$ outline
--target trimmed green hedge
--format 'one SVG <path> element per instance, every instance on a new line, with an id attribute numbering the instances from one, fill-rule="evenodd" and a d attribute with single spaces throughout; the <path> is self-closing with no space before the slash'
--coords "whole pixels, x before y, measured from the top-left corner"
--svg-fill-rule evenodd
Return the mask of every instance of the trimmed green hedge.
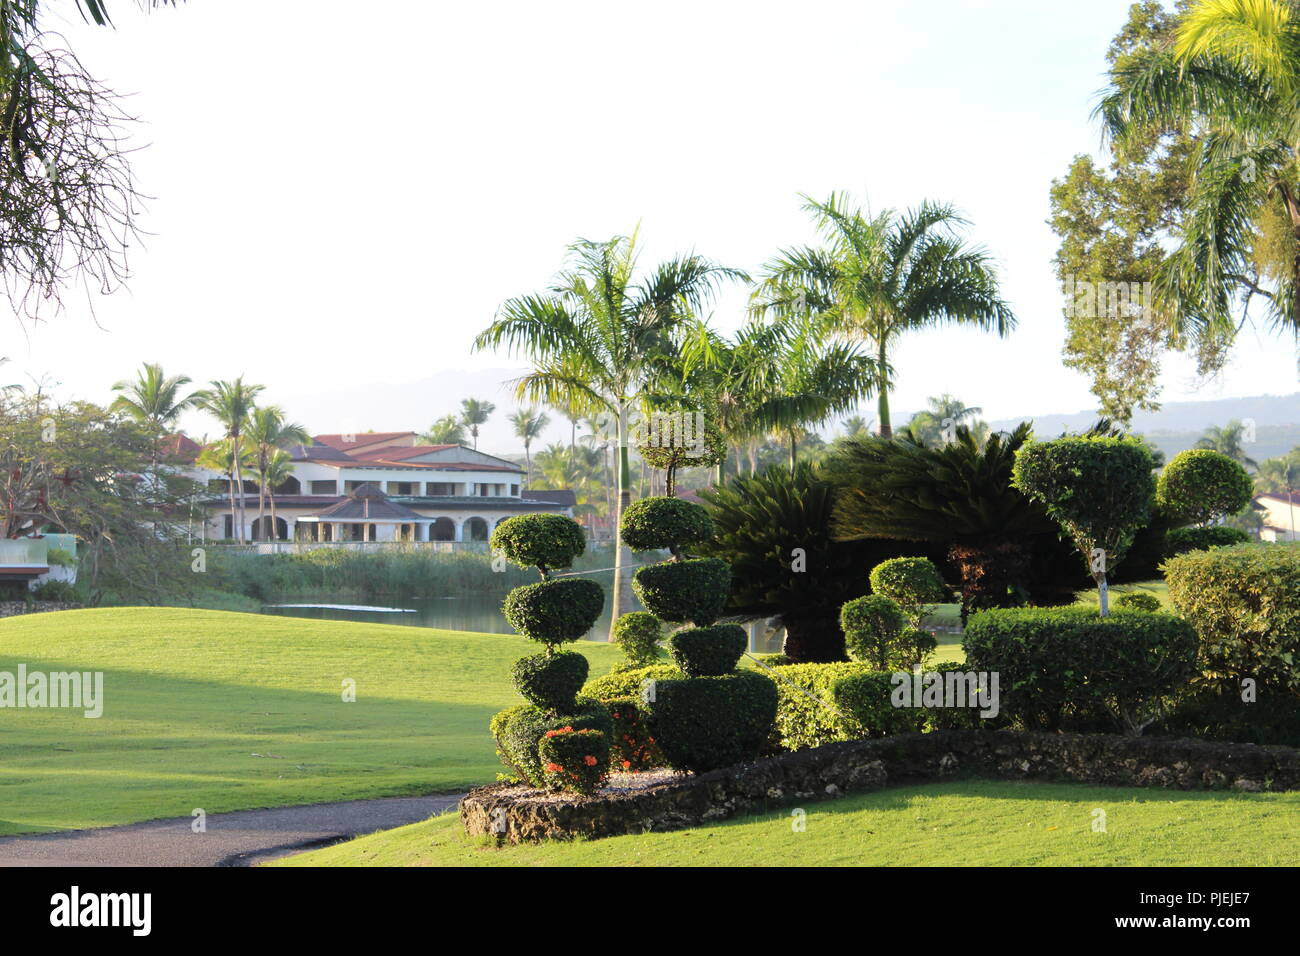
<path id="1" fill-rule="evenodd" d="M 613 639 L 623 652 L 627 661 L 636 666 L 643 666 L 656 662 L 661 656 L 657 645 L 663 638 L 663 623 L 651 613 L 643 611 L 626 612 L 616 619 L 613 626 Z"/>
<path id="2" fill-rule="evenodd" d="M 733 624 L 725 624 L 706 627 L 688 628 L 677 631 L 669 638 L 669 648 L 671 655 L 680 668 L 688 677 L 707 676 L 719 676 L 732 672 L 748 646 L 748 637 L 743 627 Z"/>
<path id="3" fill-rule="evenodd" d="M 604 591 L 598 582 L 583 578 L 562 578 L 516 588 L 507 595 L 502 606 L 503 617 L 516 631 L 533 640 L 552 645 L 575 641 L 581 638 L 594 626 L 604 608 Z"/>
<path id="4" fill-rule="evenodd" d="M 1164 698 L 1187 686 L 1196 672 L 1197 635 L 1186 621 L 1170 615 L 1120 610 L 1105 618 L 1086 608 L 1021 609 L 992 609 L 972 616 L 963 637 L 968 669 L 999 673 L 1001 713 L 1014 717 L 1032 729 L 1066 727 L 1088 730 L 1108 719 L 1127 733 L 1138 734 L 1157 718 Z"/>
<path id="5" fill-rule="evenodd" d="M 705 541 L 714 534 L 713 523 L 707 511 L 702 506 L 675 497 L 655 496 L 643 498 L 633 502 L 624 510 L 620 524 L 620 532 L 623 542 L 634 551 L 644 551 L 670 549 L 676 554 L 680 548 Z"/>
<path id="6" fill-rule="evenodd" d="M 773 678 L 779 693 L 773 743 L 781 749 L 794 750 L 855 738 L 917 731 L 923 728 L 926 716 L 922 710 L 892 707 L 890 673 L 877 671 L 868 664 L 851 662 L 784 665 L 776 670 Z"/>
<path id="7" fill-rule="evenodd" d="M 586 541 L 583 529 L 572 519 L 558 514 L 528 514 L 510 517 L 498 524 L 490 536 L 490 549 L 501 552 L 510 562 L 523 567 L 535 566 L 544 573 L 554 569 L 570 567 L 575 559 L 586 550 Z"/>
<path id="8" fill-rule="evenodd" d="M 1184 527 L 1171 530 L 1166 534 L 1166 556 L 1171 557 L 1194 550 L 1204 550 L 1214 547 L 1233 546 L 1250 543 L 1252 539 L 1250 535 L 1241 529 L 1223 526 L 1210 526 L 1208 527 Z"/>
<path id="9" fill-rule="evenodd" d="M 1155 499 L 1160 508 L 1177 519 L 1191 522 L 1204 523 L 1224 515 L 1236 514 L 1248 505 L 1253 493 L 1253 480 L 1242 465 L 1222 453 L 1208 449 L 1190 449 L 1177 454 L 1165 467 L 1159 476 Z"/>
<path id="10" fill-rule="evenodd" d="M 657 682 L 654 701 L 644 705 L 650 730 L 669 765 L 676 769 L 702 773 L 756 759 L 769 736 L 777 710 L 778 692 L 771 679 L 754 671 L 738 671 L 721 676 L 661 680 Z"/>
<path id="11" fill-rule="evenodd" d="M 512 669 L 512 675 L 516 688 L 531 703 L 557 713 L 572 709 L 577 695 L 588 676 L 589 664 L 585 656 L 575 652 L 561 652 L 552 654 L 545 653 L 523 657 L 516 661 Z"/>
<path id="12" fill-rule="evenodd" d="M 609 701 L 621 698 L 642 699 L 642 689 L 644 680 L 654 680 L 679 679 L 686 676 L 673 664 L 663 663 L 622 670 L 589 680 L 580 691 L 582 696 L 603 701 Z"/>
<path id="13" fill-rule="evenodd" d="M 678 623 L 690 622 L 698 626 L 710 626 L 721 616 L 727 600 L 732 572 L 724 560 L 713 558 L 701 558 L 682 561 L 672 560 L 639 568 L 633 576 L 633 589 L 643 606 L 662 620 Z"/>
<path id="14" fill-rule="evenodd" d="M 1172 603 L 1199 635 L 1202 667 L 1208 672 L 1236 679 L 1253 678 L 1262 686 L 1281 691 L 1300 692 L 1300 547 L 1275 544 L 1261 544 L 1189 552 L 1170 559 L 1163 567 Z"/>

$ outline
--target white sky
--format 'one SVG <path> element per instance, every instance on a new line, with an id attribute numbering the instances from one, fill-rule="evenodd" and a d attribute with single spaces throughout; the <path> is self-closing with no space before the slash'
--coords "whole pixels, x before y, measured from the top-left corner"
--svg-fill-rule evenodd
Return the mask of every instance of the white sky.
<path id="1" fill-rule="evenodd" d="M 154 197 L 141 224 L 153 235 L 134 255 L 130 290 L 95 302 L 96 327 L 81 295 L 63 315 L 25 333 L 12 322 L 0 338 L 6 382 L 49 374 L 63 393 L 105 402 L 109 386 L 149 359 L 201 382 L 244 374 L 313 431 L 419 426 L 454 409 L 442 370 L 469 372 L 522 365 L 504 355 L 470 354 L 470 342 L 504 298 L 544 287 L 574 237 L 604 238 L 642 223 L 645 262 L 690 249 L 753 271 L 777 248 L 815 238 L 796 196 L 848 188 L 881 209 L 931 198 L 956 202 L 975 223 L 970 236 L 994 252 L 1022 326 L 1007 342 L 975 332 L 945 330 L 913 336 L 896 351 L 895 417 L 948 390 L 996 418 L 1094 407 L 1084 378 L 1059 364 L 1064 322 L 1050 262 L 1057 241 L 1046 225 L 1049 184 L 1078 152 L 1097 149 L 1100 134 L 1089 116 L 1104 70 L 1104 50 L 1126 15 L 1128 0 L 929 0 L 925 2 L 502 2 L 479 4 L 200 0 L 146 14 L 115 0 L 116 30 L 85 27 L 65 0 L 51 19 L 97 77 L 132 96 L 130 109 L 145 120 L 135 167 L 141 190 Z M 1170 362 L 1164 400 L 1296 392 L 1295 342 L 1246 333 L 1225 378 L 1196 389 L 1184 362 Z M 738 292 L 721 303 L 715 321 L 728 330 L 738 324 L 744 299 Z M 339 421 L 342 394 L 368 396 L 361 422 Z M 213 427 L 197 415 L 186 424 L 197 434 Z M 494 445 L 511 447 L 499 420 Z"/>

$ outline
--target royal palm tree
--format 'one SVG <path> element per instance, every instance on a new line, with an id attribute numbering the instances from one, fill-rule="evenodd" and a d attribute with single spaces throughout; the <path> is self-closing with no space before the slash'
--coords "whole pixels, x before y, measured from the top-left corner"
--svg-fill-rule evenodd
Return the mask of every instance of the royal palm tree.
<path id="1" fill-rule="evenodd" d="M 448 415 L 438 419 L 432 424 L 427 432 L 421 436 L 422 440 L 434 445 L 457 445 L 464 444 L 466 439 L 464 426 L 456 415 Z"/>
<path id="2" fill-rule="evenodd" d="M 1195 447 L 1214 450 L 1229 457 L 1247 467 L 1256 468 L 1256 462 L 1245 454 L 1243 443 L 1245 427 L 1241 421 L 1234 419 L 1224 426 L 1212 426 L 1206 429 L 1202 437 L 1197 440 Z"/>
<path id="3" fill-rule="evenodd" d="M 473 448 L 477 448 L 480 426 L 486 423 L 489 417 L 495 410 L 495 405 L 490 402 L 473 398 L 469 398 L 461 401 L 461 410 L 460 423 L 468 428 L 473 441 Z"/>
<path id="4" fill-rule="evenodd" d="M 265 386 L 244 383 L 242 375 L 233 380 L 213 380 L 210 388 L 197 393 L 195 397 L 196 406 L 212 415 L 223 426 L 225 438 L 231 442 L 230 452 L 235 472 L 235 485 L 231 486 L 232 513 L 237 515 L 236 541 L 241 544 L 245 543 L 244 532 L 244 495 L 242 474 L 244 449 L 243 436 L 249 417 L 255 406 L 256 397 Z M 237 485 L 239 491 L 238 506 L 235 497 L 234 490 Z"/>
<path id="5" fill-rule="evenodd" d="M 510 299 L 502 304 L 492 325 L 476 338 L 476 349 L 503 347 L 531 358 L 535 369 L 516 383 L 519 398 L 548 404 L 576 403 L 590 414 L 607 413 L 617 424 L 617 507 L 612 518 L 615 531 L 615 572 L 612 602 L 613 620 L 630 608 L 630 562 L 617 528 L 624 508 L 630 503 L 631 480 L 627 444 L 629 415 L 655 370 L 656 359 L 677 350 L 677 336 L 685 321 L 700 314 L 711 303 L 721 282 L 733 279 L 748 280 L 745 274 L 693 254 L 671 259 L 638 277 L 637 264 L 637 232 L 605 241 L 580 240 L 569 246 L 569 264 L 547 291 Z"/>
<path id="6" fill-rule="evenodd" d="M 152 439 L 151 473 L 156 473 L 159 464 L 161 439 L 174 425 L 182 413 L 197 403 L 197 393 L 182 395 L 182 389 L 192 381 L 189 377 L 182 375 L 167 377 L 159 363 L 145 363 L 137 373 L 135 380 L 122 380 L 112 386 L 113 390 L 120 393 L 110 406 L 111 410 L 125 414 L 145 427 Z"/>
<path id="7" fill-rule="evenodd" d="M 1017 324 L 1010 306 L 1002 299 L 990 256 L 981 248 L 966 245 L 956 233 L 968 223 L 950 205 L 927 202 L 901 215 L 889 209 L 872 218 L 843 193 L 834 193 L 823 203 L 803 195 L 804 209 L 813 215 L 824 242 L 821 248 L 801 247 L 781 251 L 764 269 L 765 277 L 754 297 L 753 311 L 783 318 L 812 313 L 837 333 L 868 345 L 883 377 L 878 383 L 879 435 L 891 435 L 888 393 L 893 384 L 888 359 L 896 340 L 909 331 L 949 324 L 966 325 L 1008 335 Z"/>
<path id="8" fill-rule="evenodd" d="M 508 417 L 514 429 L 515 435 L 521 439 L 524 445 L 526 458 L 526 488 L 532 472 L 531 445 L 541 434 L 550 423 L 549 417 L 537 408 L 533 407 L 525 409 L 521 408 Z"/>
<path id="9" fill-rule="evenodd" d="M 285 421 L 284 411 L 279 407 L 272 405 L 253 409 L 248 419 L 245 436 L 249 451 L 254 453 L 259 486 L 259 529 L 265 533 L 265 515 L 268 490 L 272 487 L 269 473 L 270 461 L 275 451 L 294 445 L 309 445 L 312 439 L 303 426 Z M 274 506 L 272 506 L 272 538 L 275 533 Z M 283 482 L 289 476 L 284 476 L 277 483 Z"/>
<path id="10" fill-rule="evenodd" d="M 1300 140 L 1295 133 L 1300 114 L 1300 23 L 1293 4 L 1282 0 L 1199 0 L 1184 15 L 1171 44 L 1147 51 L 1112 73 L 1112 84 L 1097 108 L 1107 131 L 1119 147 L 1166 133 L 1188 133 L 1197 149 L 1188 167 L 1192 172 L 1191 189 L 1174 250 L 1156 274 L 1156 292 L 1178 331 L 1198 339 L 1203 355 L 1221 349 L 1235 338 L 1239 321 L 1231 312 L 1240 306 L 1242 322 L 1251 299 L 1259 296 L 1267 303 L 1266 318 L 1272 325 L 1300 334 L 1300 178 Z"/>

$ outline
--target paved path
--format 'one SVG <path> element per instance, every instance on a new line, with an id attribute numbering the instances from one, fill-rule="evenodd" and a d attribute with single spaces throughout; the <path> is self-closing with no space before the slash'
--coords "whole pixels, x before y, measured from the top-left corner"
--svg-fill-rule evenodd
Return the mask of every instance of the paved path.
<path id="1" fill-rule="evenodd" d="M 210 814 L 206 820 L 206 832 L 192 832 L 193 817 L 175 818 L 130 825 L 0 838 L 0 866 L 248 866 L 300 850 L 426 819 L 458 804 L 461 794 L 438 794 L 421 797 L 384 798 Z"/>

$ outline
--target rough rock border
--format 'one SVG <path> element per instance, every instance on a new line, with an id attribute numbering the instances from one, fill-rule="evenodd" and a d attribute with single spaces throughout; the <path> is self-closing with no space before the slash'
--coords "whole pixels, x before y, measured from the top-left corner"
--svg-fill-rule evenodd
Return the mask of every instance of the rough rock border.
<path id="1" fill-rule="evenodd" d="M 543 795 L 523 785 L 498 784 L 473 790 L 460 801 L 459 810 L 467 834 L 492 836 L 502 842 L 517 843 L 578 837 L 589 838 L 685 828 L 800 799 L 822 799 L 898 785 L 947 779 L 958 775 L 1008 780 L 1042 780 L 1186 790 L 1286 791 L 1300 789 L 1300 749 L 1186 739 L 972 730 L 950 730 L 828 744 L 694 776 L 686 775 L 640 789 L 590 797 Z"/>

